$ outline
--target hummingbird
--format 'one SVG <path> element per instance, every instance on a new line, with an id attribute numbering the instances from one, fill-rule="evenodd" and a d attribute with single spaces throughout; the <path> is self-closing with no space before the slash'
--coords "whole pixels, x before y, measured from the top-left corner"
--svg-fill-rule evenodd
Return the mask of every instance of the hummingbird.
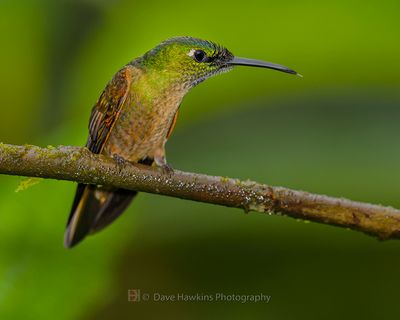
<path id="1" fill-rule="evenodd" d="M 92 109 L 88 127 L 89 131 L 86 147 L 93 153 L 114 157 L 117 161 L 139 163 L 159 167 L 165 172 L 171 172 L 172 168 L 167 164 L 165 146 L 175 126 L 181 101 L 192 88 L 212 76 L 232 70 L 236 66 L 246 66 L 266 68 L 297 75 L 297 72 L 282 65 L 259 60 L 236 57 L 224 47 L 213 42 L 191 37 L 175 37 L 164 41 L 140 57 L 133 60 L 120 69 L 106 86 Z M 78 184 L 67 225 L 64 242 L 67 248 L 73 247 L 88 235 L 99 231 L 114 221 L 128 206 L 138 192 L 104 186 Z"/>

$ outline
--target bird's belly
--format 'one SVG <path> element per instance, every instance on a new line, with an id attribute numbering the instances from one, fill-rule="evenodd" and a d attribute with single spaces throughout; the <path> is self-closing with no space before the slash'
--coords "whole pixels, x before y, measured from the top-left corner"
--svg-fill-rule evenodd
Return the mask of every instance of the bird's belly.
<path id="1" fill-rule="evenodd" d="M 154 107 L 150 109 L 136 105 L 135 107 L 122 110 L 116 123 L 105 146 L 105 152 L 109 155 L 117 154 L 125 159 L 133 162 L 137 162 L 148 157 L 153 159 L 156 149 L 163 148 L 168 131 L 176 110 L 167 111 Z"/>

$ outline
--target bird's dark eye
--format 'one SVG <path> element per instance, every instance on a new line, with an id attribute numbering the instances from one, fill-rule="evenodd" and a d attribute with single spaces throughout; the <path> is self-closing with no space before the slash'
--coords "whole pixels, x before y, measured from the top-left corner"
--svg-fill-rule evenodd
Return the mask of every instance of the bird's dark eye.
<path id="1" fill-rule="evenodd" d="M 193 59 L 194 57 L 195 61 L 200 62 L 204 62 L 206 59 L 207 58 L 206 53 L 202 50 L 195 50 L 193 54 Z"/>

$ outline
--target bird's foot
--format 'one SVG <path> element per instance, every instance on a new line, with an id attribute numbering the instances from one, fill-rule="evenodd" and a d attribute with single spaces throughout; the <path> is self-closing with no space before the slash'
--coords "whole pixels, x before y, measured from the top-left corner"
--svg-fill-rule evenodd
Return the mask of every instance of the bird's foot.
<path id="1" fill-rule="evenodd" d="M 157 167 L 161 169 L 161 171 L 165 174 L 171 175 L 174 171 L 172 167 L 169 165 L 168 165 L 164 156 L 160 157 L 155 157 L 154 160 Z"/>
<path id="2" fill-rule="evenodd" d="M 125 159 L 121 156 L 117 154 L 113 154 L 113 158 L 116 163 L 116 164 L 119 169 L 119 171 L 121 171 L 125 165 L 127 161 L 126 159 Z"/>
<path id="3" fill-rule="evenodd" d="M 163 173 L 168 175 L 172 175 L 174 172 L 174 170 L 170 165 L 166 164 L 160 167 Z"/>

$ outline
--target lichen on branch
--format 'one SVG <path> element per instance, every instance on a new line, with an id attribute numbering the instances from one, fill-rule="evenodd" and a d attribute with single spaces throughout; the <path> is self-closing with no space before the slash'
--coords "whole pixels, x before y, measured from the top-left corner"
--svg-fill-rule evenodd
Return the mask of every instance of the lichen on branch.
<path id="1" fill-rule="evenodd" d="M 243 209 L 247 212 L 252 211 L 273 214 L 280 214 L 299 219 L 307 220 L 358 230 L 383 240 L 400 238 L 400 210 L 389 207 L 358 202 L 279 187 L 272 186 L 250 181 L 242 181 L 230 178 L 184 172 L 176 170 L 171 173 L 166 173 L 153 167 L 126 162 L 122 165 L 111 158 L 101 155 L 94 154 L 85 148 L 65 146 L 42 148 L 30 145 L 19 146 L 0 143 L 0 174 L 34 177 L 73 181 L 82 183 L 112 186 L 120 188 L 164 195 L 185 199 Z"/>

